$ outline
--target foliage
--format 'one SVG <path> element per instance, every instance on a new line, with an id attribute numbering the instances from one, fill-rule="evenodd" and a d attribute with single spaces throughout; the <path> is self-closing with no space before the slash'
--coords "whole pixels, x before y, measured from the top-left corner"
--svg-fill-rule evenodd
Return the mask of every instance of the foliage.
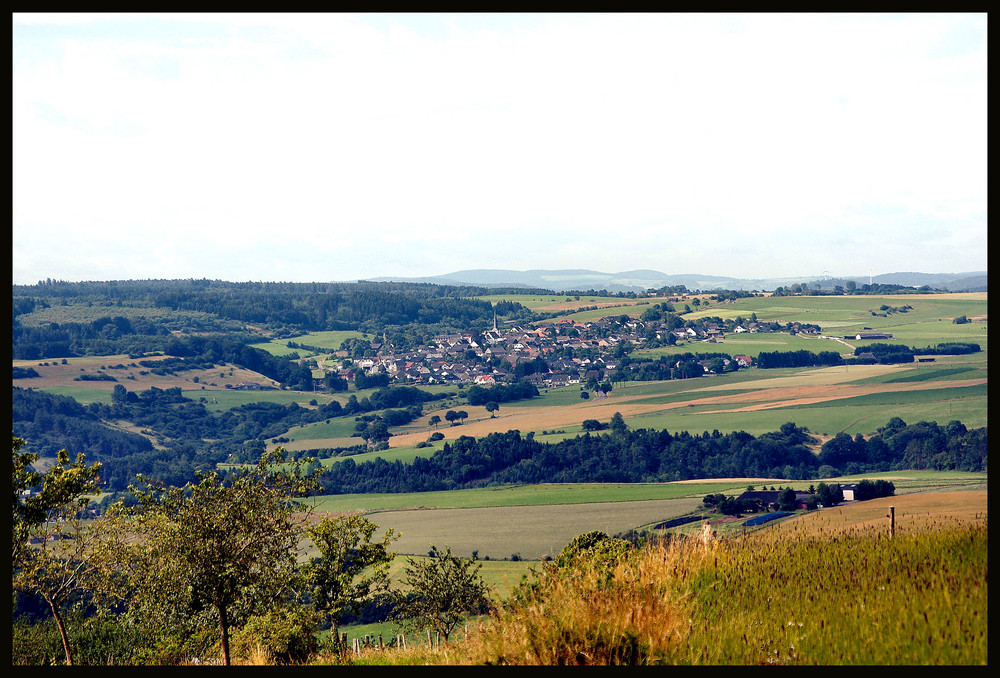
<path id="1" fill-rule="evenodd" d="M 626 540 L 609 536 L 602 531 L 592 531 L 577 536 L 565 547 L 561 551 L 555 562 L 558 567 L 567 567 L 580 559 L 586 559 L 595 563 L 603 563 L 612 565 L 627 554 L 631 548 L 631 544 Z"/>
<path id="2" fill-rule="evenodd" d="M 454 629 L 470 615 L 484 613 L 490 606 L 489 590 L 479 573 L 481 564 L 469 559 L 463 559 L 453 555 L 449 546 L 443 554 L 432 544 L 430 557 L 418 560 L 409 557 L 401 580 L 402 588 L 394 591 L 395 605 L 394 618 L 404 626 L 418 630 L 427 629 L 441 634 L 446 641 Z"/>
<path id="3" fill-rule="evenodd" d="M 293 462 L 288 470 L 279 469 L 285 463 L 281 448 L 263 455 L 256 467 L 240 467 L 225 477 L 216 472 L 198 474 L 199 482 L 180 489 L 140 478 L 144 485 L 132 489 L 138 500 L 130 527 L 138 538 L 121 551 L 120 571 L 129 573 L 125 603 L 144 623 L 161 624 L 208 615 L 217 621 L 224 664 L 230 664 L 230 628 L 242 626 L 252 615 L 264 613 L 294 596 L 296 557 L 301 529 L 297 515 L 303 508 L 294 502 L 316 488 L 311 478 L 301 473 L 301 462 Z"/>
<path id="4" fill-rule="evenodd" d="M 96 489 L 100 464 L 86 465 L 81 453 L 72 464 L 66 449 L 59 452 L 56 464 L 44 473 L 36 472 L 30 465 L 37 460 L 36 454 L 19 452 L 25 441 L 12 434 L 12 555 L 13 589 L 40 595 L 48 604 L 61 637 L 66 664 L 73 664 L 72 652 L 64 620 L 64 606 L 78 602 L 80 592 L 85 590 L 90 567 L 88 556 L 91 537 L 78 515 L 90 502 L 86 495 Z"/>
<path id="5" fill-rule="evenodd" d="M 843 474 L 911 469 L 986 471 L 987 433 L 985 428 L 967 429 L 956 420 L 942 427 L 934 422 L 904 423 L 896 417 L 870 437 L 841 435 L 826 443 L 818 458 L 807 445 L 815 441 L 807 430 L 788 421 L 777 430 L 756 437 L 742 431 L 725 434 L 716 431 L 700 434 L 631 428 L 614 434 L 582 435 L 553 442 L 540 442 L 515 430 L 476 439 L 466 435 L 446 444 L 429 458 L 419 458 L 409 464 L 379 459 L 357 463 L 350 459 L 328 467 L 319 478 L 325 493 L 409 492 L 481 487 L 493 484 L 535 484 L 545 482 L 655 482 L 719 477 L 762 477 L 807 480 Z M 850 457 L 834 455 L 835 448 L 850 439 Z M 597 420 L 586 420 L 585 428 L 606 426 Z"/>
<path id="6" fill-rule="evenodd" d="M 477 385 L 470 386 L 466 393 L 468 404 L 474 406 L 485 405 L 490 402 L 502 403 L 535 397 L 539 395 L 537 387 L 527 381 L 521 380 L 509 385 L 499 384 L 488 388 Z"/>
<path id="7" fill-rule="evenodd" d="M 356 614 L 368 602 L 387 591 L 389 584 L 389 567 L 395 555 L 388 548 L 399 537 L 390 527 L 381 539 L 374 539 L 378 525 L 361 515 L 344 515 L 336 518 L 323 517 L 316 525 L 308 527 L 306 531 L 320 555 L 309 559 L 303 568 L 303 575 L 311 587 L 312 603 L 316 610 L 326 615 L 331 620 L 331 637 L 338 639 L 338 620 L 346 610 Z"/>
<path id="8" fill-rule="evenodd" d="M 245 625 L 235 631 L 232 638 L 232 657 L 245 661 L 250 660 L 282 665 L 304 663 L 317 654 L 320 648 L 317 632 L 318 615 L 306 607 L 296 604 L 291 604 L 268 610 L 264 614 L 251 617 Z"/>

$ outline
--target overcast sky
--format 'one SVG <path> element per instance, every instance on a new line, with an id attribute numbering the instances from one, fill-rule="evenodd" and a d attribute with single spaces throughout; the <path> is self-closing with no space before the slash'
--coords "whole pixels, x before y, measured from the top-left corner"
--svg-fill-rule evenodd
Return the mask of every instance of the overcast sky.
<path id="1" fill-rule="evenodd" d="M 65 15 L 13 14 L 13 282 L 176 278 L 303 281 L 434 275 L 471 268 L 639 270 L 755 278 L 986 270 L 987 45 L 986 14 L 763 14 Z"/>

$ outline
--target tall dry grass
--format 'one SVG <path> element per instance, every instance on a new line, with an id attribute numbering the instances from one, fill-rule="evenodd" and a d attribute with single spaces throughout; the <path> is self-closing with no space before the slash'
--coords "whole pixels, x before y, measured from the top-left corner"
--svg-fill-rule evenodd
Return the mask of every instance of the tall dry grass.
<path id="1" fill-rule="evenodd" d="M 491 665 L 781 665 L 917 665 L 986 664 L 987 654 L 987 530 L 985 521 L 960 525 L 947 520 L 939 526 L 889 537 L 884 529 L 863 528 L 833 535 L 763 531 L 704 545 L 692 538 L 644 549 L 614 563 L 580 560 L 563 569 L 550 564 L 520 590 L 487 622 L 476 628 L 465 645 L 448 648 L 446 656 L 431 650 L 412 662 Z"/>

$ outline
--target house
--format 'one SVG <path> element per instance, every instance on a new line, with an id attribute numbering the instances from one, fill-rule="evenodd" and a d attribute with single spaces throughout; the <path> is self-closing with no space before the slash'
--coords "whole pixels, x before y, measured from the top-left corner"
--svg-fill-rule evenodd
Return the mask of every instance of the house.
<path id="1" fill-rule="evenodd" d="M 732 357 L 737 363 L 741 367 L 749 367 L 752 363 L 752 357 L 745 355 L 736 355 Z"/>
<path id="2" fill-rule="evenodd" d="M 496 381 L 492 375 L 477 375 L 474 379 L 474 384 L 477 385 L 483 386 L 487 385 L 491 386 L 496 384 Z"/>
<path id="3" fill-rule="evenodd" d="M 246 390 L 257 391 L 262 390 L 262 386 L 258 383 L 252 382 L 242 382 L 232 387 L 235 390 Z"/>
<path id="4" fill-rule="evenodd" d="M 569 375 L 560 373 L 553 373 L 548 375 L 547 380 L 552 387 L 560 387 L 569 385 L 570 381 Z"/>

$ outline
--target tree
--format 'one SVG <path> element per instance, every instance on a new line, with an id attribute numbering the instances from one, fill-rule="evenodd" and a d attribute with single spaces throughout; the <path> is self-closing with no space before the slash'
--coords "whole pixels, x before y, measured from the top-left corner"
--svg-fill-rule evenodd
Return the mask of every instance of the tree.
<path id="1" fill-rule="evenodd" d="M 385 421 L 377 420 L 367 426 L 361 433 L 361 437 L 367 442 L 374 445 L 380 442 L 387 441 L 391 436 Z"/>
<path id="2" fill-rule="evenodd" d="M 499 404 L 494 401 L 490 401 L 485 404 L 486 411 L 491 413 L 491 418 L 495 418 L 495 412 L 499 410 Z"/>
<path id="3" fill-rule="evenodd" d="M 610 420 L 610 427 L 613 432 L 620 433 L 624 433 L 628 428 L 620 412 L 615 412 Z"/>
<path id="4" fill-rule="evenodd" d="M 75 463 L 69 462 L 69 453 L 64 449 L 58 452 L 56 464 L 43 474 L 34 470 L 31 465 L 39 459 L 35 453 L 19 453 L 25 441 L 12 434 L 12 581 L 14 589 L 40 595 L 48 604 L 61 638 L 67 665 L 72 665 L 72 655 L 62 609 L 87 587 L 87 577 L 90 568 L 87 556 L 90 550 L 90 537 L 78 515 L 91 501 L 86 495 L 97 490 L 100 464 L 84 465 L 84 454 L 78 454 Z M 36 490 L 29 496 L 23 496 L 28 490 Z M 37 542 L 37 547 L 32 547 L 29 542 Z"/>
<path id="5" fill-rule="evenodd" d="M 438 415 L 432 415 L 429 420 L 428 423 L 436 428 L 441 421 L 441 417 Z"/>
<path id="6" fill-rule="evenodd" d="M 459 418 L 457 412 L 453 410 L 448 410 L 445 415 L 445 419 L 451 424 L 454 425 L 455 420 Z"/>
<path id="7" fill-rule="evenodd" d="M 13 494 L 12 535 L 12 562 L 16 563 L 25 553 L 31 531 L 44 525 L 53 511 L 58 511 L 68 506 L 85 507 L 91 502 L 85 495 L 97 491 L 101 463 L 85 466 L 83 453 L 78 454 L 75 462 L 70 463 L 68 450 L 60 450 L 57 455 L 57 463 L 43 474 L 34 470 L 31 465 L 38 460 L 38 454 L 18 451 L 27 441 L 12 434 L 12 490 Z"/>
<path id="8" fill-rule="evenodd" d="M 589 399 L 589 392 L 587 391 L 581 391 L 580 394 L 581 399 L 585 400 Z"/>
<path id="9" fill-rule="evenodd" d="M 394 592 L 396 619 L 405 625 L 411 626 L 418 630 L 429 629 L 441 634 L 447 642 L 451 633 L 467 616 L 485 612 L 490 606 L 489 589 L 478 572 L 482 565 L 470 559 L 462 559 L 453 555 L 449 546 L 443 554 L 432 544 L 430 550 L 433 555 L 419 561 L 408 557 L 402 580 L 402 589 Z"/>
<path id="10" fill-rule="evenodd" d="M 461 420 L 460 423 L 464 422 L 465 419 L 469 416 L 467 412 L 463 410 L 460 410 L 456 412 L 456 418 L 460 420 Z"/>
<path id="11" fill-rule="evenodd" d="M 796 492 L 790 487 L 783 490 L 779 496 L 777 501 L 778 509 L 782 511 L 794 511 L 796 507 Z"/>
<path id="12" fill-rule="evenodd" d="M 388 590 L 389 580 L 389 567 L 395 555 L 387 549 L 398 537 L 390 527 L 380 540 L 373 539 L 378 526 L 362 515 L 346 515 L 333 519 L 324 517 L 317 525 L 307 528 L 307 533 L 321 555 L 309 559 L 302 572 L 312 588 L 312 602 L 317 611 L 325 613 L 331 621 L 331 637 L 336 645 L 339 638 L 338 625 L 341 614 L 347 610 L 357 613 L 363 603 Z"/>
<path id="13" fill-rule="evenodd" d="M 199 482 L 180 488 L 139 477 L 145 487 L 130 487 L 138 502 L 131 527 L 137 538 L 126 554 L 129 562 L 121 564 L 130 569 L 129 603 L 149 619 L 161 615 L 176 619 L 212 610 L 217 617 L 224 664 L 230 665 L 230 629 L 255 613 L 265 612 L 280 604 L 288 594 L 294 577 L 304 508 L 295 501 L 316 488 L 313 478 L 302 473 L 303 460 L 285 465 L 282 447 L 263 454 L 257 466 L 240 468 L 224 477 L 217 472 L 197 473 Z"/>
<path id="14" fill-rule="evenodd" d="M 818 501 L 825 506 L 834 506 L 843 501 L 843 493 L 839 484 L 828 485 L 824 483 L 820 483 L 817 487 L 816 492 Z"/>

